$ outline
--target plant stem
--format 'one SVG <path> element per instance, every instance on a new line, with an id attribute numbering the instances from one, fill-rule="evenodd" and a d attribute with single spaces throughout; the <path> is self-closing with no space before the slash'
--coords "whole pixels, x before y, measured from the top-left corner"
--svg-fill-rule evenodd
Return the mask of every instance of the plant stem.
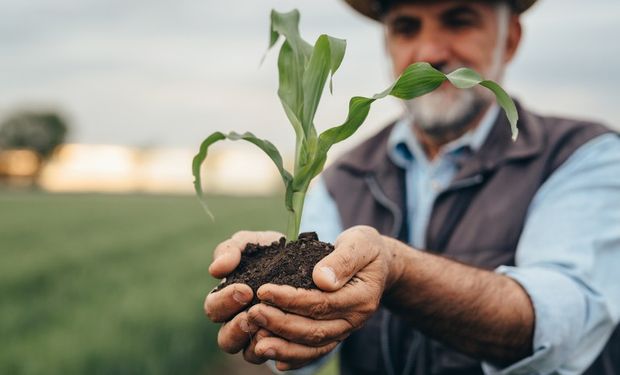
<path id="1" fill-rule="evenodd" d="M 301 219 L 306 192 L 307 188 L 303 190 L 305 191 L 295 192 L 294 191 L 292 199 L 293 210 L 289 212 L 289 218 L 287 228 L 287 238 L 289 242 L 297 240 L 299 233 Z"/>

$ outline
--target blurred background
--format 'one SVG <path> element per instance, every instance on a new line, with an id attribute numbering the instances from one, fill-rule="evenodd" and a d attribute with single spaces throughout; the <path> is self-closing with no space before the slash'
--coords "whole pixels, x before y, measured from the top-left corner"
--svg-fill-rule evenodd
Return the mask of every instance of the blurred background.
<path id="1" fill-rule="evenodd" d="M 206 274 L 213 246 L 237 230 L 284 229 L 285 219 L 279 179 L 271 161 L 247 144 L 223 143 L 214 146 L 206 165 L 206 187 L 216 220 L 212 223 L 192 194 L 191 160 L 202 139 L 213 131 L 250 131 L 275 143 L 289 161 L 294 146 L 293 133 L 277 100 L 276 50 L 259 66 L 268 42 L 269 10 L 299 8 L 302 14 L 302 35 L 311 42 L 322 32 L 348 40 L 348 52 L 334 80 L 334 94 L 322 103 L 315 123 L 321 131 L 344 120 L 350 96 L 371 95 L 384 89 L 391 80 L 382 45 L 382 27 L 353 13 L 339 0 L 190 1 L 48 0 L 16 1 L 0 0 L 0 339 L 0 374 L 168 374 L 258 374 L 267 372 L 216 350 L 216 327 L 202 315 L 203 296 L 217 283 Z M 617 68 L 620 64 L 620 1 L 543 0 L 523 16 L 525 34 L 521 49 L 503 84 L 522 103 L 540 112 L 599 120 L 620 131 Z M 401 108 L 395 100 L 376 103 L 363 129 L 349 140 L 334 148 L 332 159 L 399 115 Z"/>

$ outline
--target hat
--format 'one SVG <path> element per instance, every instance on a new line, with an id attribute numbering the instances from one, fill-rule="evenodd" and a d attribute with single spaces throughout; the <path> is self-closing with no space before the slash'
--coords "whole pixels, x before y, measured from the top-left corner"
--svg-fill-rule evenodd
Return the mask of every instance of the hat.
<path id="1" fill-rule="evenodd" d="M 360 13 L 375 20 L 380 20 L 382 6 L 388 1 L 384 0 L 345 0 L 350 6 Z M 509 3 L 514 10 L 518 13 L 522 13 L 531 7 L 537 0 L 508 0 Z"/>

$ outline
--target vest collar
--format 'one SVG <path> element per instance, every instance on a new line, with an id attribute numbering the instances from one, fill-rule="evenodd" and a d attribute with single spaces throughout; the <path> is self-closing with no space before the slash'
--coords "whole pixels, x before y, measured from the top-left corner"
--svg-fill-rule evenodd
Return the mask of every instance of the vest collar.
<path id="1" fill-rule="evenodd" d="M 542 125 L 537 117 L 522 108 L 520 104 L 516 102 L 519 118 L 518 126 L 519 128 L 519 136 L 514 143 L 511 139 L 510 125 L 507 118 L 504 114 L 500 114 L 487 139 L 479 151 L 463 163 L 462 167 L 455 177 L 455 181 L 477 174 L 491 172 L 502 165 L 520 160 L 524 160 L 538 155 L 542 152 L 546 142 L 546 138 L 542 130 Z"/>
<path id="2" fill-rule="evenodd" d="M 388 140 L 388 149 L 389 155 L 393 162 L 402 168 L 406 168 L 412 159 L 422 164 L 430 163 L 427 158 L 422 146 L 411 128 L 411 118 L 404 117 L 395 124 Z M 477 127 L 469 130 L 464 134 L 458 138 L 442 146 L 439 150 L 438 158 L 458 159 L 465 150 L 469 153 L 476 152 L 482 147 L 495 123 L 497 118 L 500 113 L 500 106 L 494 102 L 486 111 Z"/>
<path id="3" fill-rule="evenodd" d="M 506 163 L 533 157 L 541 153 L 546 141 L 545 136 L 541 128 L 540 120 L 534 115 L 523 109 L 519 103 L 515 101 L 519 117 L 519 137 L 514 143 L 511 139 L 509 122 L 504 114 L 500 113 L 495 122 L 491 131 L 479 151 L 463 163 L 462 168 L 456 176 L 456 180 L 477 174 L 491 171 Z M 394 173 L 393 169 L 401 169 L 389 158 L 388 147 L 388 139 L 396 123 L 392 123 L 369 141 L 379 142 L 372 154 L 362 154 L 361 150 L 365 147 L 357 148 L 341 161 L 340 167 L 357 174 L 374 174 L 379 179 L 386 174 Z"/>

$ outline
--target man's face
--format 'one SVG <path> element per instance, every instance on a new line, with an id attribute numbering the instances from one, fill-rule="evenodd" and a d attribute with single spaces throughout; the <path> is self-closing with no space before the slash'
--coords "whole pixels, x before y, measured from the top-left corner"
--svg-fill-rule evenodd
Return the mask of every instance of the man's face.
<path id="1" fill-rule="evenodd" d="M 427 2 L 407 3 L 394 5 L 386 14 L 384 20 L 386 31 L 386 46 L 392 62 L 394 75 L 398 77 L 412 62 L 427 61 L 436 68 L 446 73 L 463 66 L 476 70 L 486 78 L 500 81 L 506 63 L 512 55 L 506 53 L 506 45 L 509 29 L 510 15 L 507 7 L 503 8 L 504 14 L 492 3 L 467 0 L 447 0 Z M 486 108 L 493 98 L 482 90 L 459 90 L 446 82 L 436 91 L 423 97 L 407 102 L 408 109 L 415 113 L 416 122 L 422 129 L 430 131 L 453 130 L 470 122 Z"/>

